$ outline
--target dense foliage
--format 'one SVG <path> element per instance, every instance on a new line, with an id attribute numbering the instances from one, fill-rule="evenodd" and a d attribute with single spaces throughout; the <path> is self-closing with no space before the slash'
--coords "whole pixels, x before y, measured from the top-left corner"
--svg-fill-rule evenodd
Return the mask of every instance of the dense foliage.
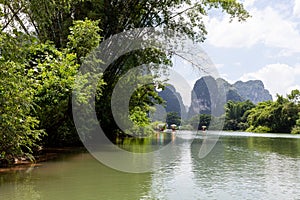
<path id="1" fill-rule="evenodd" d="M 1 58 L 0 63 L 1 68 L 0 75 L 0 104 L 1 108 L 0 113 L 0 158 L 10 158 L 14 155 L 22 154 L 23 152 L 28 153 L 32 153 L 32 148 L 36 147 L 36 142 L 38 142 L 43 134 L 43 131 L 38 129 L 38 125 L 39 121 L 38 118 L 32 115 L 34 103 L 34 89 L 29 86 L 34 83 L 32 80 L 28 79 L 24 76 L 25 66 L 23 63 L 2 60 Z"/>
<path id="2" fill-rule="evenodd" d="M 290 133 L 296 124 L 296 120 L 299 118 L 298 114 L 300 111 L 299 105 L 297 101 L 298 95 L 292 97 L 290 96 L 296 92 L 300 92 L 298 90 L 294 90 L 287 98 L 277 95 L 277 100 L 273 102 L 269 101 L 259 103 L 255 108 L 251 109 L 247 119 L 250 126 L 246 131 L 261 132 L 287 133 Z"/>
<path id="3" fill-rule="evenodd" d="M 71 103 L 70 99 L 75 75 L 79 66 L 77 56 L 77 50 L 73 48 L 75 40 L 73 35 L 84 34 L 81 29 L 70 33 L 70 45 L 68 42 L 68 49 L 59 50 L 50 42 L 43 43 L 33 36 L 29 36 L 16 30 L 12 33 L 1 32 L 0 39 L 1 58 L 0 62 L 1 68 L 0 100 L 1 104 L 0 116 L 0 158 L 13 158 L 14 156 L 26 154 L 28 156 L 41 145 L 54 146 L 69 145 L 80 144 L 72 119 Z M 90 21 L 81 21 L 83 26 L 90 23 Z M 75 28 L 78 23 L 74 23 Z"/>
<path id="4" fill-rule="evenodd" d="M 181 118 L 177 112 L 169 112 L 168 114 L 167 112 L 166 123 L 167 123 L 169 127 L 168 127 L 169 129 L 171 125 L 174 124 L 177 126 L 180 126 L 181 124 Z"/>
<path id="5" fill-rule="evenodd" d="M 250 101 L 248 100 L 244 102 L 236 102 L 230 101 L 226 103 L 225 108 L 225 119 L 224 130 L 235 130 L 233 131 L 240 130 L 245 130 L 247 129 L 249 125 L 248 126 L 247 118 L 249 114 L 249 110 L 255 107 L 255 105 Z"/>
<path id="6" fill-rule="evenodd" d="M 211 123 L 212 116 L 207 114 L 198 114 L 200 115 L 196 115 L 191 118 L 184 123 L 185 125 L 188 124 L 190 125 L 193 130 L 202 130 L 202 126 L 204 126 L 209 127 L 210 125 L 210 121 Z"/>
<path id="7" fill-rule="evenodd" d="M 102 38 L 106 39 L 117 33 L 134 28 L 149 27 L 156 27 L 178 31 L 196 41 L 204 41 L 206 33 L 203 18 L 210 9 L 217 8 L 226 12 L 233 18 L 244 21 L 249 15 L 241 4 L 234 0 L 208 0 L 197 2 L 188 0 L 184 1 L 170 0 L 165 1 L 131 0 L 126 1 L 120 0 L 115 1 L 107 0 L 65 0 L 49 1 L 33 0 L 29 1 L 23 0 L 1 0 L 0 5 L 1 28 L 0 37 L 0 64 L 1 68 L 0 77 L 0 110 L 0 159 L 31 153 L 39 145 L 70 145 L 79 143 L 73 124 L 70 99 L 75 75 L 84 58 L 98 45 Z M 170 64 L 171 53 L 157 51 L 153 49 L 147 49 L 143 51 L 132 52 L 119 58 L 104 72 L 97 91 L 97 103 L 96 107 L 99 120 L 105 125 L 107 132 L 112 135 L 119 132 L 111 114 L 110 102 L 112 91 L 118 81 L 128 70 L 141 64 L 154 63 L 157 70 L 162 66 L 169 68 Z M 161 102 L 153 85 L 146 85 L 134 93 L 130 107 L 130 118 L 137 125 L 145 125 L 151 123 L 145 119 L 153 104 Z"/>

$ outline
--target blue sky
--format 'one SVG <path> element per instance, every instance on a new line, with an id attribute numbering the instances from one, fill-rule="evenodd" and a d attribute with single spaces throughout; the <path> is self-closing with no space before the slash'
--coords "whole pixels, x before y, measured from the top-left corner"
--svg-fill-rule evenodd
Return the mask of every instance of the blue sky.
<path id="1" fill-rule="evenodd" d="M 238 80 L 246 81 L 256 79 L 262 80 L 265 86 L 275 98 L 276 93 L 284 95 L 288 93 L 293 89 L 300 88 L 300 0 L 274 0 L 270 1 L 264 0 L 243 0 L 244 5 L 250 13 L 252 17 L 245 22 L 240 22 L 234 21 L 230 23 L 228 15 L 223 15 L 211 13 L 206 20 L 206 24 L 208 32 L 207 38 L 202 47 L 216 66 L 221 77 L 232 83 Z"/>

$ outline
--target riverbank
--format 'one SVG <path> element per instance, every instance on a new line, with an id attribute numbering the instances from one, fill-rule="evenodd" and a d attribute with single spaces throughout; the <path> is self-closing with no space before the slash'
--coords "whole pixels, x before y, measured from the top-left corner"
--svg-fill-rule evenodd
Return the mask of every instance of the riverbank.
<path id="1" fill-rule="evenodd" d="M 64 154 L 70 154 L 82 152 L 84 152 L 87 150 L 83 147 L 64 147 L 60 148 L 46 148 L 39 151 L 33 155 L 33 160 L 28 157 L 22 156 L 13 158 L 11 161 L 4 160 L 4 159 L 0 160 L 0 173 L 3 172 L 16 171 L 25 170 L 31 167 L 39 166 L 42 162 L 46 162 L 50 160 L 54 160 L 57 159 L 60 155 Z"/>

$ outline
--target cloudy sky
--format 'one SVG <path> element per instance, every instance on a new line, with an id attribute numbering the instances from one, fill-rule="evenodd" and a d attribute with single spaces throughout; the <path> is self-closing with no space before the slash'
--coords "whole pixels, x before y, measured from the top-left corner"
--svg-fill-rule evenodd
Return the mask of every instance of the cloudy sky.
<path id="1" fill-rule="evenodd" d="M 246 81 L 256 79 L 261 79 L 274 98 L 277 93 L 284 95 L 288 93 L 293 89 L 300 88 L 300 0 L 241 0 L 252 17 L 245 22 L 240 23 L 236 21 L 229 23 L 229 18 L 225 15 L 210 15 L 207 21 L 208 34 L 207 39 L 202 47 L 216 66 L 221 77 L 232 83 L 238 80 Z"/>

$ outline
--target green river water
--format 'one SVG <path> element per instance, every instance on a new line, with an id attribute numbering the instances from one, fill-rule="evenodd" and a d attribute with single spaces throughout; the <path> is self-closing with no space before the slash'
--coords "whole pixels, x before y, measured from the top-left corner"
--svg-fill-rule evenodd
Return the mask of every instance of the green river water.
<path id="1" fill-rule="evenodd" d="M 185 131 L 179 131 L 175 133 L 161 134 L 149 139 L 141 141 L 129 139 L 123 142 L 122 148 L 142 152 L 150 151 L 165 144 L 176 146 L 176 157 L 169 162 L 151 172 L 143 173 L 131 173 L 121 172 L 106 166 L 92 156 L 87 152 L 61 154 L 58 158 L 24 170 L 0 173 L 0 200 L 125 200 L 152 199 L 165 200 L 223 199 L 300 199 L 300 136 L 296 136 L 280 134 L 262 134 L 221 132 L 218 141 L 210 153 L 205 158 L 199 158 L 198 154 L 205 138 L 202 132 L 196 133 Z M 158 157 L 156 161 L 162 163 L 163 158 Z"/>

